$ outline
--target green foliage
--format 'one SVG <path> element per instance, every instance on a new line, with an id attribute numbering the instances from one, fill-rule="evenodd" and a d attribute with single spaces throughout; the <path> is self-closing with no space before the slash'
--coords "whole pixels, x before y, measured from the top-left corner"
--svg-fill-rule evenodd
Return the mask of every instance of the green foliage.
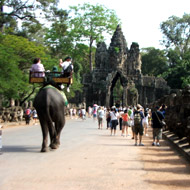
<path id="1" fill-rule="evenodd" d="M 163 44 L 166 46 L 167 50 L 167 55 L 169 64 L 169 68 L 163 75 L 163 76 L 167 81 L 169 85 L 173 88 L 182 88 L 189 84 L 190 80 L 189 81 L 190 67 L 190 18 L 190 14 L 184 14 L 182 18 L 181 18 L 174 16 L 170 17 L 166 22 L 161 23 L 161 29 L 164 35 L 164 37 Z"/>
<path id="2" fill-rule="evenodd" d="M 58 2 L 58 0 L 40 0 L 36 1 L 20 0 L 4 0 L 0 2 L 0 28 L 1 32 L 5 32 L 5 29 L 8 29 L 12 28 L 12 32 L 16 32 L 17 28 L 16 22 L 17 23 L 19 19 L 19 21 L 23 21 L 28 24 L 37 23 L 41 20 L 43 20 L 43 16 L 47 18 L 51 15 L 50 14 L 52 10 L 52 8 L 56 6 Z M 41 18 L 38 17 L 40 14 Z"/>
<path id="3" fill-rule="evenodd" d="M 40 46 L 36 46 L 35 42 L 30 42 L 26 39 L 22 37 L 19 37 L 11 35 L 5 35 L 7 36 L 0 35 L 0 69 L 1 67 L 0 74 L 0 94 L 2 94 L 8 98 L 19 98 L 21 99 L 25 97 L 30 91 L 31 87 L 29 85 L 28 80 L 29 74 L 28 76 L 28 71 L 31 65 L 34 58 L 37 57 L 45 57 L 45 55 L 44 48 Z"/>
<path id="4" fill-rule="evenodd" d="M 121 81 L 118 79 L 113 90 L 113 95 L 116 99 L 117 100 L 121 101 L 123 97 L 123 86 L 121 85 Z"/>
<path id="5" fill-rule="evenodd" d="M 101 5 L 95 5 L 95 6 L 88 3 L 86 3 L 82 5 L 74 6 L 70 7 L 71 9 L 74 13 L 74 17 L 71 18 L 70 23 L 70 34 L 74 39 L 75 41 L 80 42 L 85 41 L 89 43 L 89 56 L 90 70 L 92 71 L 93 67 L 92 60 L 92 47 L 94 42 L 98 42 L 104 40 L 104 36 L 106 33 L 109 34 L 113 34 L 119 22 L 119 20 L 113 10 L 110 10 L 105 7 Z"/>
<path id="6" fill-rule="evenodd" d="M 174 16 L 168 17 L 170 18 L 166 21 L 161 23 L 161 31 L 163 32 L 164 36 L 163 43 L 166 47 L 167 48 L 172 48 L 172 47 L 176 48 L 177 51 L 177 48 L 179 52 L 183 54 L 184 52 L 188 50 L 190 41 L 190 14 L 184 14 L 182 18 L 181 18 Z"/>
<path id="7" fill-rule="evenodd" d="M 75 74 L 74 72 L 73 79 L 73 83 L 70 88 L 70 92 L 68 93 L 65 89 L 65 93 L 68 99 L 70 99 L 76 96 L 74 95 L 77 93 L 78 93 L 82 92 L 82 88 L 83 86 L 80 82 L 76 80 Z"/>
<path id="8" fill-rule="evenodd" d="M 168 67 L 167 56 L 166 58 L 165 51 L 163 50 L 156 49 L 152 47 L 153 48 L 149 47 L 151 48 L 146 48 L 142 50 L 142 73 L 145 75 L 160 76 L 163 72 L 167 71 Z"/>
<path id="9" fill-rule="evenodd" d="M 118 47 L 114 47 L 116 53 L 119 53 L 119 48 Z"/>

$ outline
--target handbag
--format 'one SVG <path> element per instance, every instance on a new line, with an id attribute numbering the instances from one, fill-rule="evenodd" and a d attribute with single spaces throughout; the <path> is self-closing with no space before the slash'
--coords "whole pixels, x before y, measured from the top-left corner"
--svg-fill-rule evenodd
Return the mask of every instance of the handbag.
<path id="1" fill-rule="evenodd" d="M 158 120 L 161 127 L 165 127 L 166 125 L 165 121 L 161 120 L 160 119 L 157 114 L 157 112 L 155 112 L 156 115 Z"/>

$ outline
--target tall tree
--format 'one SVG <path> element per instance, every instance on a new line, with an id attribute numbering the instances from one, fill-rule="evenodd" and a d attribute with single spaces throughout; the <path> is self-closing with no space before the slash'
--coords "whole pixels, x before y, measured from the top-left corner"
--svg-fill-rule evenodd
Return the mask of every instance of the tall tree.
<path id="1" fill-rule="evenodd" d="M 168 63 L 167 58 L 165 54 L 165 51 L 163 50 L 156 49 L 152 47 L 148 47 L 150 48 L 146 48 L 142 49 L 142 54 L 141 52 L 142 58 L 142 73 L 145 75 L 149 75 L 158 76 L 162 74 L 164 72 L 168 70 Z"/>
<path id="2" fill-rule="evenodd" d="M 190 42 L 190 14 L 184 14 L 182 18 L 181 18 L 174 16 L 168 17 L 170 18 L 166 21 L 162 22 L 160 26 L 161 28 L 161 30 L 164 35 L 163 41 L 162 42 L 166 47 L 167 48 L 171 48 L 178 49 L 181 54 L 185 53 L 188 50 Z"/>
<path id="3" fill-rule="evenodd" d="M 0 5 L 0 31 L 3 32 L 4 32 L 4 26 L 9 27 L 11 26 L 11 23 L 15 22 L 19 21 L 17 20 L 24 21 L 30 23 L 39 22 L 37 18 L 41 17 L 41 19 L 46 18 L 49 16 L 49 12 L 50 13 L 53 6 L 56 6 L 59 0 L 38 0 L 34 1 L 22 0 L 1 0 Z"/>
<path id="4" fill-rule="evenodd" d="M 0 33 L 0 69 L 0 94 L 3 95 L 8 98 L 18 98 L 21 100 L 27 96 L 27 95 L 31 90 L 31 86 L 29 86 L 28 80 L 29 76 L 28 71 L 31 66 L 32 62 L 32 60 L 36 57 L 41 57 L 43 61 L 44 59 L 45 61 L 45 50 L 42 46 L 38 46 L 33 42 L 31 42 L 26 39 L 25 38 L 12 35 L 1 35 Z"/>
<path id="5" fill-rule="evenodd" d="M 189 75 L 190 63 L 189 59 L 190 43 L 190 14 L 184 14 L 182 18 L 176 17 L 177 16 L 172 16 L 166 21 L 161 23 L 161 30 L 164 35 L 163 42 L 163 43 L 166 47 L 167 51 L 167 55 L 170 68 L 163 75 L 168 82 L 172 88 L 181 88 L 188 84 L 190 84 Z"/>
<path id="6" fill-rule="evenodd" d="M 96 42 L 104 40 L 104 36 L 107 34 L 113 34 L 117 26 L 120 21 L 117 16 L 114 10 L 107 9 L 107 8 L 102 5 L 92 5 L 88 3 L 84 3 L 86 4 L 75 6 L 71 6 L 70 9 L 74 12 L 74 16 L 72 17 L 70 21 L 71 27 L 71 33 L 74 38 L 75 38 L 76 42 L 79 41 L 87 41 L 89 44 L 89 58 L 90 68 L 91 72 L 93 70 L 92 57 L 92 50 L 93 44 L 96 40 Z"/>

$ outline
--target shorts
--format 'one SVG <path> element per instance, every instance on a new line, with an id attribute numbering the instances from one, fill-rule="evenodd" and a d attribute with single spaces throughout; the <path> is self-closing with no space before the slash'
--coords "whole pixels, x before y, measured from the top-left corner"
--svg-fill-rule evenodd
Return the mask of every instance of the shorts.
<path id="1" fill-rule="evenodd" d="M 98 123 L 99 125 L 102 124 L 103 120 L 103 118 L 98 118 Z"/>
<path id="2" fill-rule="evenodd" d="M 144 129 L 141 124 L 137 124 L 139 125 L 134 125 L 134 132 L 137 136 L 139 133 L 142 137 L 144 130 Z"/>
<path id="3" fill-rule="evenodd" d="M 162 128 L 153 128 L 153 139 L 157 139 L 158 140 L 162 139 Z"/>
<path id="4" fill-rule="evenodd" d="M 122 121 L 122 126 L 129 126 L 129 122 L 127 121 Z"/>
<path id="5" fill-rule="evenodd" d="M 111 129 L 117 130 L 116 129 L 118 121 L 116 120 L 111 120 Z"/>
<path id="6" fill-rule="evenodd" d="M 143 126 L 144 128 L 148 128 L 148 123 L 147 122 L 143 122 Z"/>
<path id="7" fill-rule="evenodd" d="M 96 118 L 97 116 L 97 114 L 93 114 L 93 117 Z"/>

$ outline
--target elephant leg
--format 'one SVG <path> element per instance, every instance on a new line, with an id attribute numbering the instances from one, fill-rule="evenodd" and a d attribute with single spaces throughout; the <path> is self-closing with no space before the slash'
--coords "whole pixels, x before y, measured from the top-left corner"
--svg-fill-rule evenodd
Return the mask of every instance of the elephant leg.
<path id="1" fill-rule="evenodd" d="M 60 145 L 60 138 L 61 132 L 64 126 L 65 122 L 61 121 L 62 122 L 55 122 L 55 127 L 57 135 L 56 134 L 55 143 L 58 145 Z"/>
<path id="2" fill-rule="evenodd" d="M 43 140 L 42 141 L 42 145 L 41 152 L 47 152 L 48 150 L 47 144 L 48 142 L 48 126 L 46 121 L 44 120 L 46 119 L 40 119 L 41 128 L 42 132 Z"/>
<path id="3" fill-rule="evenodd" d="M 53 148 L 51 149 L 55 149 L 58 147 L 55 146 L 55 142 L 56 132 L 55 127 L 51 121 L 48 122 L 48 126 L 50 137 L 50 143 L 49 147 Z"/>

